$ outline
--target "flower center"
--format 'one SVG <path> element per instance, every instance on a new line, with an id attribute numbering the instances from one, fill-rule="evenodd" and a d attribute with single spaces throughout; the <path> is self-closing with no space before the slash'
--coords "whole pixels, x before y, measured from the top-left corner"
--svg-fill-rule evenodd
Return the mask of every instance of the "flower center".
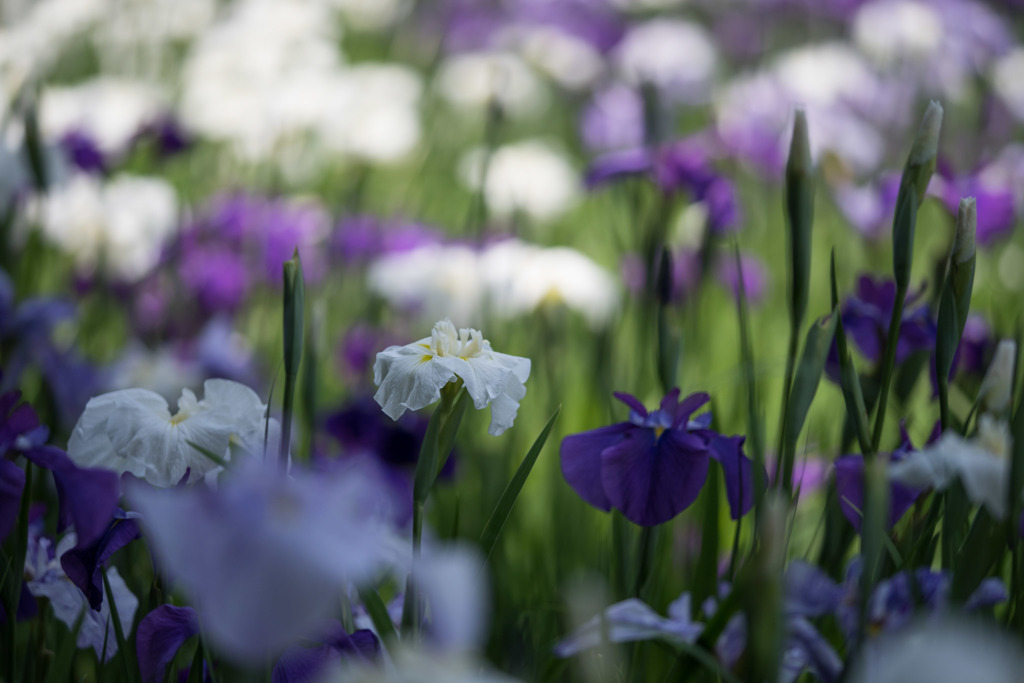
<path id="1" fill-rule="evenodd" d="M 437 323 L 432 330 L 430 348 L 431 354 L 436 357 L 450 356 L 465 359 L 476 357 L 484 351 L 485 341 L 478 330 L 464 328 L 457 331 L 450 320 L 446 319 Z"/>

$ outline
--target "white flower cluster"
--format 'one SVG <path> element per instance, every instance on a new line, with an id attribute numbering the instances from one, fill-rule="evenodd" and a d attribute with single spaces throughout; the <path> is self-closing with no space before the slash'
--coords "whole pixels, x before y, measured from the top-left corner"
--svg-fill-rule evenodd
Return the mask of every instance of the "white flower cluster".
<path id="1" fill-rule="evenodd" d="M 427 316 L 436 318 L 447 314 L 460 321 L 477 317 L 484 311 L 504 317 L 523 315 L 547 304 L 561 304 L 582 314 L 592 328 L 601 328 L 608 324 L 618 309 L 620 294 L 619 283 L 615 277 L 582 253 L 567 247 L 547 248 L 513 239 L 496 242 L 478 251 L 463 245 L 430 245 L 404 252 L 386 255 L 371 265 L 368 274 L 368 282 L 371 289 L 399 308 L 417 309 Z"/>

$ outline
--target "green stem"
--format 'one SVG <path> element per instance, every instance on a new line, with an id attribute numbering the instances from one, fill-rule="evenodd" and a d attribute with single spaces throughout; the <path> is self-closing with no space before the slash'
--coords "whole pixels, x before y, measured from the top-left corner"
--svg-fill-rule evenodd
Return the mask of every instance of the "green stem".
<path id="1" fill-rule="evenodd" d="M 782 486 L 787 492 L 791 492 L 792 467 L 791 456 L 785 452 L 786 425 L 789 408 L 789 400 L 792 389 L 793 378 L 798 347 L 799 323 L 794 322 L 791 326 L 787 356 L 780 416 L 778 435 L 778 444 L 776 454 L 776 487 Z"/>
<path id="2" fill-rule="evenodd" d="M 888 331 L 880 380 L 877 411 L 872 440 L 873 450 L 878 450 L 885 421 L 889 390 L 893 373 L 898 342 L 899 331 L 907 290 L 907 284 L 898 284 Z"/>

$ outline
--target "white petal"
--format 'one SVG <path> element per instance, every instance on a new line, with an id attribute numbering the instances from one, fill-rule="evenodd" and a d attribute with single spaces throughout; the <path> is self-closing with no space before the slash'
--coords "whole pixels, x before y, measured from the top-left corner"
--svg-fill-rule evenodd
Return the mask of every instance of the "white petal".
<path id="1" fill-rule="evenodd" d="M 431 404 L 440 399 L 440 389 L 456 376 L 452 370 L 429 355 L 421 341 L 404 347 L 393 346 L 379 353 L 374 367 L 375 379 L 380 386 L 374 398 L 388 416 L 396 420 L 407 410 L 417 410 Z"/>

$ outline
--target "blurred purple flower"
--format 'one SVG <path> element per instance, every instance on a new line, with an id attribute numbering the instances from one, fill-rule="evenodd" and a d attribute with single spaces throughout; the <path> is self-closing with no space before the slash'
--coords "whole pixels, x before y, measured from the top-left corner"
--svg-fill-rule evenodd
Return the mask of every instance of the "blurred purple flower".
<path id="1" fill-rule="evenodd" d="M 177 117 L 172 114 L 168 113 L 157 118 L 146 125 L 136 134 L 134 141 L 147 140 L 153 141 L 160 156 L 166 158 L 183 152 L 191 148 L 194 142 L 192 136 L 186 131 Z"/>
<path id="2" fill-rule="evenodd" d="M 79 468 L 72 462 L 63 450 L 47 445 L 49 430 L 39 423 L 38 417 L 30 405 L 20 402 L 20 392 L 13 391 L 0 394 L 0 458 L 11 459 L 23 456 L 30 462 L 52 473 L 59 500 L 59 531 L 73 525 L 81 544 L 91 544 L 103 533 L 116 507 L 120 491 L 117 476 L 104 470 Z M 17 480 L 22 479 L 7 467 L 5 476 L 8 488 L 12 493 L 18 490 Z M 17 514 L 16 502 L 8 501 L 2 506 L 6 514 Z M 13 519 L 0 517 L 0 529 L 13 523 Z"/>
<path id="3" fill-rule="evenodd" d="M 72 129 L 63 134 L 59 141 L 59 145 L 73 165 L 81 171 L 103 175 L 107 170 L 107 162 L 102 151 L 94 138 L 84 130 Z"/>
<path id="4" fill-rule="evenodd" d="M 614 395 L 631 408 L 629 421 L 565 437 L 560 448 L 562 471 L 567 482 L 588 504 L 605 511 L 615 507 L 637 525 L 652 526 L 670 520 L 692 504 L 697 497 L 706 479 L 710 458 L 717 460 L 723 468 L 731 516 L 736 520 L 750 509 L 754 497 L 752 464 L 742 452 L 743 437 L 725 437 L 709 429 L 710 414 L 706 413 L 691 420 L 691 415 L 710 399 L 706 393 L 693 394 L 681 401 L 676 388 L 664 397 L 658 410 L 649 413 L 635 397 L 622 393 Z"/>
<path id="5" fill-rule="evenodd" d="M 868 275 L 861 275 L 858 280 L 856 294 L 847 297 L 841 308 L 841 320 L 846 336 L 863 356 L 871 363 L 879 362 L 885 347 L 892 310 L 895 302 L 896 288 L 892 280 L 880 280 Z M 896 364 L 901 363 L 914 353 L 934 348 L 936 331 L 936 325 L 926 303 L 914 307 L 925 291 L 923 287 L 916 292 L 908 293 L 899 332 L 896 354 Z M 834 342 L 825 368 L 829 377 L 837 382 L 839 377 L 838 352 Z"/>
<path id="6" fill-rule="evenodd" d="M 621 149 L 639 148 L 644 142 L 644 107 L 642 98 L 635 90 L 623 84 L 617 83 L 596 93 L 583 111 L 580 122 L 580 132 L 584 144 L 592 151 L 605 151 Z"/>
<path id="7" fill-rule="evenodd" d="M 730 256 L 719 261 L 716 270 L 717 277 L 721 284 L 729 289 L 735 299 L 739 300 L 740 270 L 742 273 L 742 283 L 746 298 L 752 304 L 756 305 L 762 301 L 767 293 L 768 275 L 767 269 L 761 260 L 753 254 L 741 254 L 739 267 L 738 269 L 735 259 Z"/>
<path id="8" fill-rule="evenodd" d="M 373 632 L 365 629 L 357 630 L 350 635 L 344 629 L 340 623 L 332 622 L 318 640 L 322 644 L 312 647 L 291 646 L 284 652 L 272 671 L 272 683 L 312 683 L 323 680 L 323 675 L 334 668 L 340 662 L 350 660 L 369 662 L 377 661 L 381 656 L 380 642 Z"/>
<path id="9" fill-rule="evenodd" d="M 228 246 L 211 245 L 205 248 L 193 250 L 186 253 L 180 265 L 180 274 L 184 286 L 193 292 L 198 303 L 208 312 L 234 312 L 245 302 L 250 286 L 250 278 L 244 255 Z"/>
<path id="10" fill-rule="evenodd" d="M 858 232 L 868 240 L 875 242 L 885 239 L 890 234 L 900 180 L 900 173 L 886 173 L 876 182 L 861 186 L 850 184 L 842 184 L 832 189 L 833 197 L 840 212 Z"/>
<path id="11" fill-rule="evenodd" d="M 940 164 L 938 169 L 942 180 L 938 187 L 939 196 L 949 212 L 956 217 L 961 198 L 975 197 L 977 207 L 977 223 L 976 240 L 979 246 L 988 246 L 1010 235 L 1017 222 L 1015 199 L 1016 180 L 1008 169 L 1001 168 L 995 163 L 980 166 L 968 173 L 957 175 L 948 162 Z"/>
<path id="12" fill-rule="evenodd" d="M 199 633 L 199 623 L 195 611 L 190 607 L 178 607 L 164 603 L 149 612 L 140 622 L 136 630 L 136 651 L 143 683 L 156 683 L 163 680 L 166 667 L 173 659 L 186 640 Z"/>
<path id="13" fill-rule="evenodd" d="M 864 485 L 864 460 L 861 454 L 847 454 L 837 458 L 834 463 L 836 488 L 842 513 L 860 534 L 863 515 Z M 887 529 L 892 528 L 914 504 L 923 492 L 897 481 L 891 481 L 889 496 L 889 512 Z M 909 453 L 916 450 L 907 433 L 901 424 L 901 445 L 890 454 L 890 462 L 899 462 Z M 939 434 L 937 424 L 936 429 L 929 440 L 929 444 L 937 440 Z"/>
<path id="14" fill-rule="evenodd" d="M 330 240 L 331 252 L 339 256 L 345 264 L 364 264 L 380 256 L 408 251 L 424 245 L 440 243 L 444 237 L 441 231 L 419 223 L 404 220 L 384 219 L 369 215 L 358 215 L 342 219 L 335 228 Z"/>
<path id="15" fill-rule="evenodd" d="M 222 475 L 216 491 L 201 486 L 185 489 L 158 489 L 141 484 L 126 487 L 126 497 L 142 515 L 141 524 L 162 574 L 179 583 L 203 619 L 204 633 L 224 655 L 241 662 L 261 662 L 305 636 L 314 636 L 317 628 L 333 611 L 336 601 L 331 598 L 349 582 L 362 582 L 386 566 L 407 564 L 406 543 L 396 537 L 386 520 L 393 516 L 394 502 L 376 474 L 361 463 L 316 472 L 293 469 L 288 475 L 250 459 L 245 464 Z"/>
<path id="16" fill-rule="evenodd" d="M 704 630 L 704 625 L 691 619 L 691 598 L 689 593 L 683 593 L 668 606 L 667 617 L 662 617 L 641 600 L 633 598 L 614 604 L 605 609 L 603 614 L 595 616 L 555 646 L 554 653 L 557 657 L 570 657 L 584 650 L 598 646 L 604 641 L 618 643 L 663 639 L 670 642 L 695 643 Z"/>

